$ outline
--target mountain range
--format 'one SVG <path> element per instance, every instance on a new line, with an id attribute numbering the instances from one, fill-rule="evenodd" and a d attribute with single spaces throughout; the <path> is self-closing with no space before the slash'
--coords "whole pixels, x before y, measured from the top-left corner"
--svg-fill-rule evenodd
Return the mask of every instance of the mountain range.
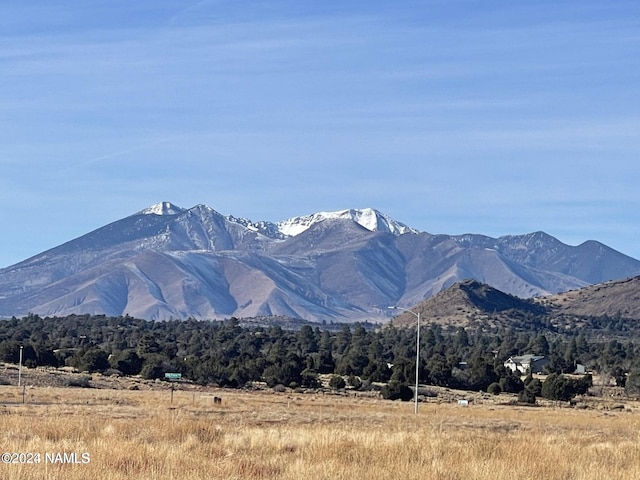
<path id="1" fill-rule="evenodd" d="M 251 317 L 277 315 L 316 321 L 383 321 L 392 317 L 387 305 L 411 307 L 462 280 L 472 278 L 508 294 L 523 298 L 554 294 L 608 281 L 640 275 L 640 262 L 593 240 L 572 247 L 543 232 L 493 238 L 482 235 L 435 235 L 413 229 L 373 209 L 353 209 L 296 217 L 277 223 L 225 216 L 203 204 L 186 210 L 167 202 L 162 202 L 0 271 L 0 316 L 24 315 L 29 312 L 60 316 L 75 313 L 103 314 L 114 316 L 127 314 L 145 319 Z"/>

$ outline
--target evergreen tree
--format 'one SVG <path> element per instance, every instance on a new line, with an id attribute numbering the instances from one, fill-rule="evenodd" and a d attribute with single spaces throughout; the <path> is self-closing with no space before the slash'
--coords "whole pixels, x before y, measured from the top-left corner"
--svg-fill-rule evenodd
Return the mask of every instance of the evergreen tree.
<path id="1" fill-rule="evenodd" d="M 329 387 L 333 389 L 334 390 L 338 390 L 342 389 L 346 387 L 346 384 L 342 376 L 338 375 L 333 375 L 330 379 L 329 383 Z"/>
<path id="2" fill-rule="evenodd" d="M 635 396 L 640 395 L 640 369 L 633 369 L 628 375 L 625 384 L 625 391 L 627 395 Z"/>
<path id="3" fill-rule="evenodd" d="M 414 399 L 414 393 L 412 389 L 406 384 L 395 381 L 391 381 L 383 387 L 381 391 L 381 394 L 384 399 L 393 400 L 399 399 L 403 401 L 409 401 Z"/>
<path id="4" fill-rule="evenodd" d="M 132 349 L 118 352 L 109 359 L 111 367 L 120 371 L 126 375 L 136 375 L 140 373 L 143 365 L 143 360 L 137 355 L 136 351 Z"/>
<path id="5" fill-rule="evenodd" d="M 308 325 L 304 325 L 298 332 L 297 336 L 298 352 L 301 355 L 306 355 L 312 353 L 318 352 L 318 344 L 315 333 L 312 328 L 312 327 Z"/>

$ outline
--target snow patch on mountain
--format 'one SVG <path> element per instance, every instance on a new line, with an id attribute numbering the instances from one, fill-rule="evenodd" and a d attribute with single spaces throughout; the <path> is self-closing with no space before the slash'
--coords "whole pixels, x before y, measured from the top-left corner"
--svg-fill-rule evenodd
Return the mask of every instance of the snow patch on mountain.
<path id="1" fill-rule="evenodd" d="M 283 239 L 287 237 L 280 231 L 277 224 L 267 221 L 254 222 L 248 219 L 231 216 L 224 217 L 230 222 L 238 224 L 254 232 L 259 233 L 273 239 Z"/>
<path id="2" fill-rule="evenodd" d="M 153 205 L 139 212 L 139 214 L 169 215 L 174 215 L 186 212 L 186 210 L 175 205 L 169 202 L 164 202 L 164 201 Z"/>
<path id="3" fill-rule="evenodd" d="M 330 219 L 350 220 L 370 231 L 374 232 L 381 231 L 399 235 L 406 233 L 418 233 L 416 229 L 411 228 L 372 208 L 358 209 L 352 209 L 330 212 L 321 212 L 299 217 L 295 217 L 276 223 L 268 221 L 253 221 L 249 219 L 236 217 L 231 215 L 223 216 L 206 205 L 198 205 L 189 209 L 181 208 L 170 202 L 163 201 L 140 211 L 135 215 L 145 215 L 168 216 L 187 214 L 207 217 L 214 216 L 223 218 L 228 222 L 241 226 L 245 229 L 265 236 L 272 239 L 281 240 L 298 235 L 317 223 Z"/>
<path id="4" fill-rule="evenodd" d="M 374 209 L 368 208 L 363 209 L 352 209 L 330 212 L 320 212 L 304 216 L 291 218 L 277 224 L 279 231 L 288 236 L 296 236 L 318 223 L 328 219 L 343 219 L 350 220 L 360 225 L 370 231 L 379 231 L 388 232 L 398 236 L 407 233 L 418 233 L 418 231 L 409 227 Z"/>

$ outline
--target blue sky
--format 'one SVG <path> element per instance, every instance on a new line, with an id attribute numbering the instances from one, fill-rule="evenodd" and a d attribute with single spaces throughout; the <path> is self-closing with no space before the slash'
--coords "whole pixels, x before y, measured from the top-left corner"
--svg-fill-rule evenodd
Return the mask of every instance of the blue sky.
<path id="1" fill-rule="evenodd" d="M 573 246 L 591 238 L 640 259 L 640 174 L 640 4 L 635 1 L 320 1 L 59 1 L 42 2 L 7 0 L 0 7 L 0 267 L 10 265 L 163 200 L 186 208 L 203 202 L 223 214 L 275 221 L 320 211 L 373 207 L 419 230 L 447 234 L 478 233 L 495 236 L 542 230 Z"/>

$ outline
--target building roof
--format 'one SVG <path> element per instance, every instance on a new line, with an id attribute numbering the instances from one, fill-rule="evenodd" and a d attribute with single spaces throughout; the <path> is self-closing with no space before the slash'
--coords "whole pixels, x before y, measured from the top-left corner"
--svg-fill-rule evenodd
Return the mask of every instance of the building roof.
<path id="1" fill-rule="evenodd" d="M 510 361 L 517 364 L 528 364 L 545 358 L 545 356 L 541 355 L 526 354 L 526 355 L 510 357 L 507 361 L 508 362 Z"/>

